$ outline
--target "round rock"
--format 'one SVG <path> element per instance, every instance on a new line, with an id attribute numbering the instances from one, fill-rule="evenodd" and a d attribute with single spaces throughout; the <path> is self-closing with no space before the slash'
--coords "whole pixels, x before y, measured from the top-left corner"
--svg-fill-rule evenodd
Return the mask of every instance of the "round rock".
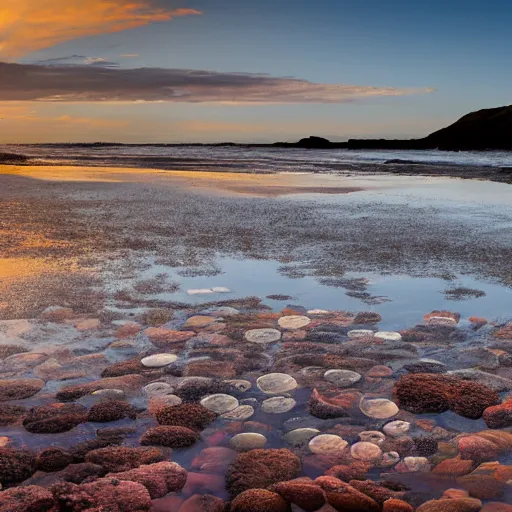
<path id="1" fill-rule="evenodd" d="M 215 395 L 210 395 L 202 399 L 200 403 L 204 407 L 218 414 L 224 414 L 229 412 L 239 407 L 239 403 L 237 399 L 231 395 L 221 394 L 213 394 Z"/>
<path id="2" fill-rule="evenodd" d="M 348 387 L 355 384 L 362 379 L 359 373 L 349 370 L 337 369 L 327 370 L 324 375 L 324 379 L 340 387 Z"/>
<path id="3" fill-rule="evenodd" d="M 123 390 L 117 389 L 102 389 L 95 391 L 91 394 L 95 396 L 100 396 L 104 398 L 111 399 L 121 399 L 125 397 L 125 394 Z"/>
<path id="4" fill-rule="evenodd" d="M 375 333 L 371 330 L 363 329 L 359 329 L 355 330 L 352 330 L 347 333 L 347 336 L 351 339 L 364 338 L 373 337 Z"/>
<path id="5" fill-rule="evenodd" d="M 254 408 L 249 405 L 241 405 L 231 411 L 221 415 L 221 418 L 228 420 L 239 421 L 243 421 L 249 419 L 254 413 Z"/>
<path id="6" fill-rule="evenodd" d="M 266 345 L 277 342 L 281 339 L 281 332 L 275 329 L 269 328 L 265 328 L 263 329 L 256 329 L 250 330 L 245 333 L 245 338 L 248 342 L 257 344 Z"/>
<path id="7" fill-rule="evenodd" d="M 296 446 L 301 446 L 307 444 L 313 438 L 319 435 L 320 431 L 316 429 L 312 428 L 299 428 L 286 433 L 282 438 L 289 444 Z"/>
<path id="8" fill-rule="evenodd" d="M 261 376 L 257 380 L 257 385 L 260 390 L 267 394 L 276 394 L 285 393 L 293 390 L 297 387 L 297 383 L 295 379 L 291 376 L 287 374 L 279 373 L 272 373 Z"/>
<path id="9" fill-rule="evenodd" d="M 386 419 L 396 415 L 399 410 L 398 406 L 390 400 L 381 398 L 370 398 L 362 397 L 359 405 L 360 409 L 366 416 L 377 419 Z"/>
<path id="10" fill-rule="evenodd" d="M 293 398 L 281 397 L 275 397 L 264 400 L 262 403 L 262 407 L 261 408 L 264 413 L 276 414 L 285 413 L 290 411 L 296 406 L 296 402 Z"/>
<path id="11" fill-rule="evenodd" d="M 426 472 L 430 471 L 430 464 L 428 459 L 424 457 L 404 457 L 404 463 L 407 468 L 410 472 Z"/>
<path id="12" fill-rule="evenodd" d="M 365 461 L 371 461 L 380 458 L 382 455 L 382 451 L 376 444 L 369 442 L 359 442 L 352 445 L 351 449 L 351 453 L 352 457 L 358 460 Z"/>
<path id="13" fill-rule="evenodd" d="M 396 332 L 380 331 L 373 335 L 377 338 L 388 341 L 401 341 L 402 337 L 400 333 Z"/>
<path id="14" fill-rule="evenodd" d="M 228 443 L 235 449 L 241 451 L 264 448 L 267 442 L 266 437 L 261 434 L 257 433 L 241 433 L 234 436 Z"/>
<path id="15" fill-rule="evenodd" d="M 360 433 L 359 434 L 360 441 L 372 443 L 378 446 L 382 445 L 387 437 L 381 432 L 379 431 L 364 431 Z"/>
<path id="16" fill-rule="evenodd" d="M 310 324 L 311 320 L 305 316 L 294 315 L 290 316 L 284 316 L 278 319 L 278 323 L 281 328 L 291 330 L 300 329 Z"/>
<path id="17" fill-rule="evenodd" d="M 396 420 L 391 422 L 384 425 L 383 430 L 386 434 L 392 437 L 396 437 L 405 434 L 409 431 L 410 427 L 410 423 L 405 421 Z"/>
<path id="18" fill-rule="evenodd" d="M 250 381 L 239 379 L 235 379 L 233 380 L 229 380 L 223 381 L 235 389 L 240 392 L 245 392 L 251 389 L 252 385 Z"/>
<path id="19" fill-rule="evenodd" d="M 163 353 L 161 354 L 156 354 L 146 357 L 141 360 L 141 364 L 146 367 L 153 368 L 157 368 L 161 367 L 166 366 L 175 362 L 178 358 L 178 356 L 174 354 L 167 354 Z"/>
<path id="20" fill-rule="evenodd" d="M 323 455 L 335 454 L 345 449 L 348 444 L 347 442 L 339 436 L 330 434 L 321 434 L 311 439 L 308 446 L 309 446 L 310 451 L 316 454 L 325 454 Z"/>
<path id="21" fill-rule="evenodd" d="M 148 397 L 158 397 L 170 394 L 173 392 L 173 387 L 167 383 L 163 382 L 155 382 L 149 384 L 142 389 Z"/>

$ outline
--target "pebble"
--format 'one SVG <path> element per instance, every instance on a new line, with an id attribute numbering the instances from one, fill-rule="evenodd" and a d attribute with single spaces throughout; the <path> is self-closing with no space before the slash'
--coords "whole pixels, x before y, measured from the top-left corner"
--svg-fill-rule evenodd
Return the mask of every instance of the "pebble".
<path id="1" fill-rule="evenodd" d="M 369 442 L 359 442 L 352 445 L 351 450 L 351 454 L 353 458 L 363 461 L 367 462 L 375 460 L 382 456 L 382 450 L 376 444 Z"/>
<path id="2" fill-rule="evenodd" d="M 399 411 L 398 407 L 395 403 L 390 400 L 381 398 L 372 398 L 362 397 L 359 405 L 360 409 L 366 416 L 377 419 L 386 419 L 396 415 Z"/>
<path id="3" fill-rule="evenodd" d="M 410 472 L 426 472 L 430 470 L 430 464 L 428 459 L 424 457 L 404 457 L 404 463 L 407 468 Z"/>
<path id="4" fill-rule="evenodd" d="M 391 467 L 395 465 L 399 462 L 400 458 L 400 455 L 396 452 L 392 451 L 390 452 L 386 452 L 384 453 L 380 462 L 380 466 L 387 467 Z"/>
<path id="5" fill-rule="evenodd" d="M 117 389 L 101 389 L 96 391 L 95 391 L 91 394 L 95 396 L 100 396 L 104 398 L 114 399 L 118 399 L 126 397 L 125 396 L 125 394 L 123 390 Z"/>
<path id="6" fill-rule="evenodd" d="M 375 337 L 381 339 L 388 341 L 401 341 L 402 339 L 401 333 L 396 332 L 380 331 L 375 333 Z"/>
<path id="7" fill-rule="evenodd" d="M 296 402 L 293 398 L 281 397 L 274 397 L 264 400 L 262 403 L 262 411 L 265 413 L 276 414 L 288 412 L 292 410 L 295 406 Z"/>
<path id="8" fill-rule="evenodd" d="M 252 385 L 250 381 L 239 379 L 235 379 L 233 380 L 229 380 L 223 381 L 228 384 L 240 392 L 245 392 L 251 389 Z"/>
<path id="9" fill-rule="evenodd" d="M 283 435 L 283 439 L 288 443 L 294 446 L 301 446 L 307 443 L 314 437 L 318 436 L 321 432 L 317 429 L 311 428 L 300 428 L 298 429 L 292 430 Z"/>
<path id="10" fill-rule="evenodd" d="M 224 287 L 214 287 L 212 288 L 213 292 L 218 293 L 229 293 L 232 291 L 228 288 Z"/>
<path id="11" fill-rule="evenodd" d="M 307 313 L 309 315 L 316 315 L 321 316 L 330 314 L 331 313 L 327 310 L 319 309 L 311 309 L 313 310 L 308 310 Z"/>
<path id="12" fill-rule="evenodd" d="M 230 395 L 222 394 L 213 394 L 215 395 L 210 395 L 202 399 L 200 403 L 204 407 L 218 414 L 224 414 L 231 411 L 235 409 L 239 406 L 238 400 L 234 397 Z"/>
<path id="13" fill-rule="evenodd" d="M 195 295 L 212 294 L 214 293 L 212 289 L 188 289 L 187 292 L 188 295 Z"/>
<path id="14" fill-rule="evenodd" d="M 293 330 L 298 329 L 305 327 L 311 323 L 311 320 L 305 316 L 293 315 L 291 316 L 284 316 L 278 319 L 278 323 L 281 328 Z"/>
<path id="15" fill-rule="evenodd" d="M 333 369 L 327 371 L 324 375 L 324 379 L 340 387 L 348 387 L 356 383 L 361 380 L 361 376 L 359 373 L 349 370 L 343 370 Z"/>
<path id="16" fill-rule="evenodd" d="M 209 316 L 197 315 L 191 317 L 185 322 L 184 327 L 186 328 L 190 327 L 195 328 L 200 328 L 205 327 L 215 322 L 216 318 Z"/>
<path id="17" fill-rule="evenodd" d="M 166 366 L 175 362 L 178 358 L 178 356 L 174 354 L 167 354 L 161 353 L 163 354 L 156 354 L 146 357 L 141 360 L 141 364 L 146 367 L 153 368 L 157 368 L 161 367 Z"/>
<path id="18" fill-rule="evenodd" d="M 101 323 L 102 322 L 98 319 L 85 319 L 75 324 L 75 328 L 80 331 L 94 330 L 100 327 Z"/>
<path id="19" fill-rule="evenodd" d="M 259 389 L 263 392 L 267 394 L 276 394 L 285 393 L 293 390 L 297 387 L 297 383 L 295 379 L 291 376 L 287 374 L 279 373 L 272 373 L 259 377 L 256 382 Z"/>
<path id="20" fill-rule="evenodd" d="M 359 434 L 360 441 L 372 443 L 378 446 L 382 445 L 386 439 L 386 436 L 382 433 L 378 431 L 364 431 L 360 433 Z"/>
<path id="21" fill-rule="evenodd" d="M 347 336 L 351 339 L 363 338 L 374 337 L 374 331 L 365 329 L 358 329 L 356 330 L 352 330 L 347 333 Z"/>
<path id="22" fill-rule="evenodd" d="M 159 405 L 166 406 L 172 406 L 179 405 L 182 403 L 182 399 L 178 396 L 173 394 L 169 394 L 165 395 L 153 397 L 152 396 L 152 400 L 157 401 Z"/>
<path id="23" fill-rule="evenodd" d="M 258 433 L 241 433 L 236 435 L 230 439 L 229 444 L 235 449 L 241 451 L 256 449 L 260 449 L 264 448 L 267 442 L 267 438 L 263 435 Z"/>
<path id="24" fill-rule="evenodd" d="M 254 408 L 250 405 L 241 405 L 236 408 L 226 413 L 221 415 L 221 418 L 229 420 L 239 421 L 243 421 L 248 419 L 254 415 Z"/>
<path id="25" fill-rule="evenodd" d="M 155 382 L 149 384 L 142 389 L 148 397 L 158 397 L 171 394 L 173 392 L 173 388 L 170 384 L 163 382 Z"/>
<path id="26" fill-rule="evenodd" d="M 458 323 L 455 319 L 446 317 L 439 317 L 435 316 L 427 319 L 425 323 L 428 325 L 440 326 L 455 327 Z"/>
<path id="27" fill-rule="evenodd" d="M 222 317 L 238 315 L 240 312 L 239 310 L 232 307 L 226 306 L 221 306 L 219 307 L 213 307 L 205 309 L 200 313 L 203 315 L 211 315 L 217 317 Z"/>
<path id="28" fill-rule="evenodd" d="M 308 445 L 311 452 L 316 454 L 333 455 L 344 450 L 348 446 L 348 442 L 339 436 L 330 434 L 321 434 L 311 439 Z"/>
<path id="29" fill-rule="evenodd" d="M 383 430 L 386 434 L 392 437 L 396 437 L 407 433 L 410 429 L 411 424 L 408 422 L 399 420 L 395 420 L 384 425 Z"/>
<path id="30" fill-rule="evenodd" d="M 275 329 L 269 328 L 265 328 L 263 329 L 256 329 L 250 330 L 245 333 L 245 339 L 249 342 L 258 344 L 265 345 L 277 342 L 281 339 L 281 332 Z"/>

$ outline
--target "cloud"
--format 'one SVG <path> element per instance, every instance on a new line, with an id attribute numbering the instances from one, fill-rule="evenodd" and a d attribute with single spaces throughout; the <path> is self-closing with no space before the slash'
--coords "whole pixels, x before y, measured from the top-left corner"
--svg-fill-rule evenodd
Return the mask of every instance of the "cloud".
<path id="1" fill-rule="evenodd" d="M 0 11 L 0 55 L 11 58 L 81 37 L 121 31 L 156 22 L 167 21 L 175 17 L 202 14 L 194 9 L 174 9 L 158 5 L 158 0 L 1 0 Z"/>
<path id="2" fill-rule="evenodd" d="M 109 68 L 115 68 L 120 67 L 119 63 L 106 60 L 105 58 L 97 57 L 89 57 L 81 55 L 71 55 L 67 56 L 54 58 L 33 62 L 37 65 L 50 66 L 93 66 Z"/>
<path id="3" fill-rule="evenodd" d="M 339 103 L 374 97 L 395 96 L 432 92 L 432 89 L 415 89 L 338 84 L 322 84 L 291 77 L 274 77 L 262 74 L 235 73 L 195 70 L 152 68 L 117 69 L 94 66 L 67 66 L 63 67 L 7 63 L 0 63 L 0 101 L 98 102 L 186 102 L 193 103 L 210 102 L 232 104 L 299 103 Z"/>

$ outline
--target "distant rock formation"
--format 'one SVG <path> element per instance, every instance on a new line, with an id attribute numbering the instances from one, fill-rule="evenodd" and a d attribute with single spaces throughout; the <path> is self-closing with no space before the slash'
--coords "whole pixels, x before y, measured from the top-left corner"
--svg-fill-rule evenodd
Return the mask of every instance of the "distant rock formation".
<path id="1" fill-rule="evenodd" d="M 324 138 L 312 136 L 305 138 L 294 144 L 285 144 L 281 143 L 275 144 L 281 147 L 295 147 L 317 149 L 333 149 L 337 148 L 352 149 L 393 149 L 397 150 L 416 149 L 467 150 L 512 150 L 512 105 L 489 109 L 485 109 L 465 115 L 452 125 L 437 131 L 422 139 L 397 140 L 377 139 L 351 139 L 347 142 L 331 142 Z"/>
<path id="2" fill-rule="evenodd" d="M 23 155 L 19 154 L 13 153 L 0 152 L 0 164 L 5 164 L 22 163 L 27 161 L 27 157 Z"/>

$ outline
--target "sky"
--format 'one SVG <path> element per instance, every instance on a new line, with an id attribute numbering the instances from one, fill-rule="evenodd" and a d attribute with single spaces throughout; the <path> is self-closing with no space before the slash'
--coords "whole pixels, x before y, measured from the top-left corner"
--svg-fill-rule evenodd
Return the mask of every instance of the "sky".
<path id="1" fill-rule="evenodd" d="M 117 0 L 0 0 L 0 143 L 75 142 L 177 143 L 182 142 L 259 142 L 292 141 L 313 134 L 341 142 L 350 138 L 405 138 L 420 137 L 451 123 L 470 111 L 510 104 L 512 77 L 512 36 L 509 29 L 512 7 L 509 0 L 432 0 L 425 2 L 402 0 Z"/>

